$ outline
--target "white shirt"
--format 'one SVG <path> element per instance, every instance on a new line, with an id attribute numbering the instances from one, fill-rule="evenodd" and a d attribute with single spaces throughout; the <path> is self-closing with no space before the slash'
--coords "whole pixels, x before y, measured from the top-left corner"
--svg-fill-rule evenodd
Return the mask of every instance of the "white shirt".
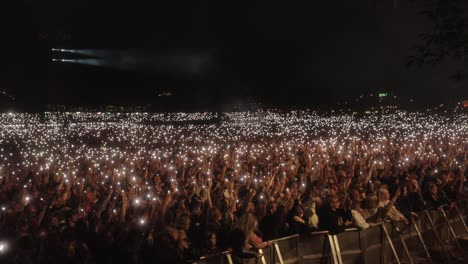
<path id="1" fill-rule="evenodd" d="M 352 215 L 355 223 L 361 230 L 364 230 L 370 227 L 370 226 L 366 221 L 360 212 L 359 212 L 355 210 L 351 210 Z"/>

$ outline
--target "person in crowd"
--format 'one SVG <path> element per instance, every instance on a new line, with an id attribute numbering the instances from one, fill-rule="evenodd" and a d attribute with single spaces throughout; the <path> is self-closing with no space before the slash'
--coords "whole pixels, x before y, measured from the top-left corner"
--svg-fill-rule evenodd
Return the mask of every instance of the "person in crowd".
<path id="1" fill-rule="evenodd" d="M 405 216 L 394 206 L 396 205 L 391 204 L 390 198 L 390 194 L 388 189 L 382 186 L 379 190 L 379 205 L 378 203 L 379 208 L 385 208 L 384 212 L 385 216 L 381 216 L 382 218 L 386 218 L 387 217 L 391 220 L 404 223 L 405 225 L 409 224 L 409 222 Z"/>
<path id="2" fill-rule="evenodd" d="M 204 239 L 205 245 L 202 251 L 202 255 L 205 256 L 213 256 L 219 254 L 220 254 L 221 251 L 219 249 L 217 245 L 217 241 L 216 232 L 212 231 L 206 231 L 205 234 Z"/>
<path id="3" fill-rule="evenodd" d="M 258 222 L 255 216 L 252 214 L 247 213 L 247 214 L 242 215 L 238 222 L 234 227 L 234 229 L 240 229 L 244 233 L 246 240 L 246 248 L 244 249 L 261 249 L 267 247 L 271 245 L 271 241 L 262 241 L 261 236 L 260 238 L 257 234 Z"/>
<path id="4" fill-rule="evenodd" d="M 296 199 L 292 208 L 288 216 L 289 235 L 290 234 L 305 234 L 309 233 L 313 230 L 311 226 L 309 226 L 304 218 L 304 211 L 302 206 L 299 201 L 299 199 Z"/>
<path id="5" fill-rule="evenodd" d="M 352 218 L 349 215 L 344 209 L 340 208 L 340 202 L 339 197 L 335 194 L 329 194 L 326 198 L 326 202 L 324 208 L 319 216 L 319 229 L 328 231 L 332 234 L 337 234 L 345 231 L 346 228 L 351 226 L 352 222 Z"/>
<path id="6" fill-rule="evenodd" d="M 361 230 L 365 230 L 369 228 L 370 227 L 375 226 L 376 223 L 368 222 L 370 223 L 367 222 L 365 216 L 368 216 L 369 214 L 366 210 L 361 207 L 361 203 L 358 201 L 354 200 L 352 203 L 351 208 L 351 212 L 353 220 L 354 221 L 352 221 L 355 226 Z"/>

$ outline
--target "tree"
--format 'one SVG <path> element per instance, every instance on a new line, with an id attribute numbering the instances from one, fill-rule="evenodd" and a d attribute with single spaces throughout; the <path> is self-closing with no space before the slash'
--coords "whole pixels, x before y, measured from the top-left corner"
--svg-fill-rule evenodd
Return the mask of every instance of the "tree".
<path id="1" fill-rule="evenodd" d="M 408 66 L 410 67 L 414 65 L 420 66 L 427 65 L 436 65 L 452 58 L 461 62 L 461 66 L 454 75 L 450 76 L 450 78 L 458 81 L 465 80 L 468 75 L 468 62 L 466 57 L 468 54 L 468 17 L 465 10 L 467 3 L 463 0 L 408 0 L 414 2 L 421 1 L 424 5 L 424 9 L 419 13 L 432 23 L 432 32 L 422 33 L 419 35 L 420 43 L 414 47 L 415 55 L 409 57 Z"/>

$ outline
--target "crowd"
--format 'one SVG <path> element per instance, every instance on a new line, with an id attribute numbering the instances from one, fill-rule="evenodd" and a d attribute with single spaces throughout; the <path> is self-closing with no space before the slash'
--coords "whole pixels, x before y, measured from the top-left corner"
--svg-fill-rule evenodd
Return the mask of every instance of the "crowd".
<path id="1" fill-rule="evenodd" d="M 248 250 L 268 247 L 273 239 L 293 234 L 306 234 L 317 229 L 338 233 L 349 227 L 366 228 L 386 219 L 406 225 L 415 213 L 421 210 L 453 205 L 453 200 L 466 198 L 468 114 L 460 110 L 447 113 L 394 111 L 356 116 L 350 113 L 319 113 L 312 111 L 294 111 L 284 112 L 271 110 L 246 113 L 147 114 L 75 113 L 48 113 L 44 115 L 13 113 L 0 115 L 0 262 L 5 263 L 142 263 L 158 261 L 162 263 L 185 263 L 229 249 L 239 258 L 251 256 Z"/>

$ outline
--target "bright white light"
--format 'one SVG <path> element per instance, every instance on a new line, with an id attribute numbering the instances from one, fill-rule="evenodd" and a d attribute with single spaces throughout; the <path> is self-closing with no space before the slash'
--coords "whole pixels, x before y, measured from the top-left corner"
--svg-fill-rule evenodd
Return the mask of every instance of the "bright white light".
<path id="1" fill-rule="evenodd" d="M 0 244 L 0 254 L 1 254 L 5 253 L 8 247 L 8 246 L 7 242 L 3 241 L 1 241 Z"/>

